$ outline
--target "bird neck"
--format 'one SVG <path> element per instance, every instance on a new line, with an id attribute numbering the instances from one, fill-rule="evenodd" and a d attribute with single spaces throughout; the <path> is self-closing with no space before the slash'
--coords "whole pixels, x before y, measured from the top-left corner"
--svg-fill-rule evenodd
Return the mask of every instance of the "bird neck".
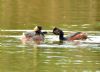
<path id="1" fill-rule="evenodd" d="M 61 32 L 60 31 L 59 40 L 65 40 L 64 35 L 64 34 L 65 33 Z"/>

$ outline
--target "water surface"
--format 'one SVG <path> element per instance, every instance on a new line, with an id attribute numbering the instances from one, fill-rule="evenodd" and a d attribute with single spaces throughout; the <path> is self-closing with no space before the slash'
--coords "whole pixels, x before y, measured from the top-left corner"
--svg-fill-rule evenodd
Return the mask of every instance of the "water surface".
<path id="1" fill-rule="evenodd" d="M 86 45 L 80 46 L 68 45 L 50 44 L 33 45 L 22 45 L 19 38 L 20 38 L 20 36 L 14 35 L 10 35 L 6 36 L 0 37 L 0 72 L 100 72 L 100 44 L 96 45 Z"/>

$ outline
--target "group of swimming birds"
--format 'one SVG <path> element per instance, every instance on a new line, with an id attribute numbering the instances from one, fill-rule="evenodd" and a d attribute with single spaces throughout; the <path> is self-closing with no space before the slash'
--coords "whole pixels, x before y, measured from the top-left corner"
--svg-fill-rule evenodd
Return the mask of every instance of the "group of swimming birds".
<path id="1" fill-rule="evenodd" d="M 47 32 L 42 32 L 42 27 L 40 26 L 36 26 L 33 31 L 29 31 L 28 33 L 28 31 L 23 33 L 23 35 L 21 37 L 21 42 L 24 44 L 28 43 L 33 42 L 36 44 L 40 44 L 44 41 L 45 37 L 45 34 L 49 33 Z M 82 32 L 79 32 L 71 33 L 65 37 L 64 36 L 64 32 L 60 29 L 56 27 L 54 28 L 53 29 L 52 33 L 56 35 L 59 35 L 59 42 L 68 41 L 82 40 L 86 40 L 88 38 L 86 33 Z"/>

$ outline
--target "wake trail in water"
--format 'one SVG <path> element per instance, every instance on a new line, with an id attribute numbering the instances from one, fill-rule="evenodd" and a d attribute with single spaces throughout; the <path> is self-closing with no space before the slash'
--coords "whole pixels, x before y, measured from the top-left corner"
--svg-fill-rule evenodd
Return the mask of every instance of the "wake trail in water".
<path id="1" fill-rule="evenodd" d="M 84 41 L 79 41 L 82 43 L 79 45 L 73 45 L 73 43 L 65 42 L 65 43 L 61 45 L 57 44 L 53 44 L 53 41 L 59 41 L 59 36 L 47 34 L 46 36 L 45 34 L 45 41 L 47 42 L 43 42 L 46 44 L 41 44 L 37 46 L 40 47 L 61 47 L 59 48 L 66 47 L 70 47 L 74 48 L 78 46 L 80 47 L 85 46 L 83 47 L 88 46 L 92 46 L 92 47 L 100 45 L 100 36 L 95 36 L 97 35 L 91 36 L 93 35 L 88 36 L 89 38 L 88 39 Z M 22 35 L 0 35 L 1 38 L 14 38 L 19 39 L 19 42 Z M 30 31 L 34 31 L 32 30 L 0 30 L 2 32 L 19 32 Z M 85 31 L 88 33 L 95 33 L 100 34 L 100 32 L 98 31 Z M 50 33 L 52 33 L 52 30 L 43 30 L 41 31 L 46 31 Z M 64 31 L 66 33 L 71 32 L 73 31 Z M 12 42 L 13 42 L 13 41 L 12 40 Z M 1 44 L 2 44 L 2 43 L 1 42 Z M 49 44 L 48 45 L 48 43 L 49 43 Z M 99 45 L 96 45 L 97 44 Z"/>

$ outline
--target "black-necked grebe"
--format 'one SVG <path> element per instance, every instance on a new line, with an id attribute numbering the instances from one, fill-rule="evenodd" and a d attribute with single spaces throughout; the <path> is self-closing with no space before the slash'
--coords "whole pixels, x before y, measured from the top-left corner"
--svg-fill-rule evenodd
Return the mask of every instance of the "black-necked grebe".
<path id="1" fill-rule="evenodd" d="M 65 37 L 64 36 L 64 32 L 60 29 L 55 27 L 53 30 L 53 32 L 55 35 L 59 35 L 59 40 L 62 41 L 68 41 L 81 40 L 86 40 L 87 38 L 87 34 L 82 32 L 78 32 L 72 33 Z"/>
<path id="2" fill-rule="evenodd" d="M 28 32 L 24 32 L 21 38 L 21 40 L 23 44 L 31 42 L 35 41 L 34 42 L 34 43 L 39 44 L 41 44 L 44 40 L 44 34 L 45 33 L 41 32 L 42 28 L 41 26 L 36 26 L 33 31 Z"/>

